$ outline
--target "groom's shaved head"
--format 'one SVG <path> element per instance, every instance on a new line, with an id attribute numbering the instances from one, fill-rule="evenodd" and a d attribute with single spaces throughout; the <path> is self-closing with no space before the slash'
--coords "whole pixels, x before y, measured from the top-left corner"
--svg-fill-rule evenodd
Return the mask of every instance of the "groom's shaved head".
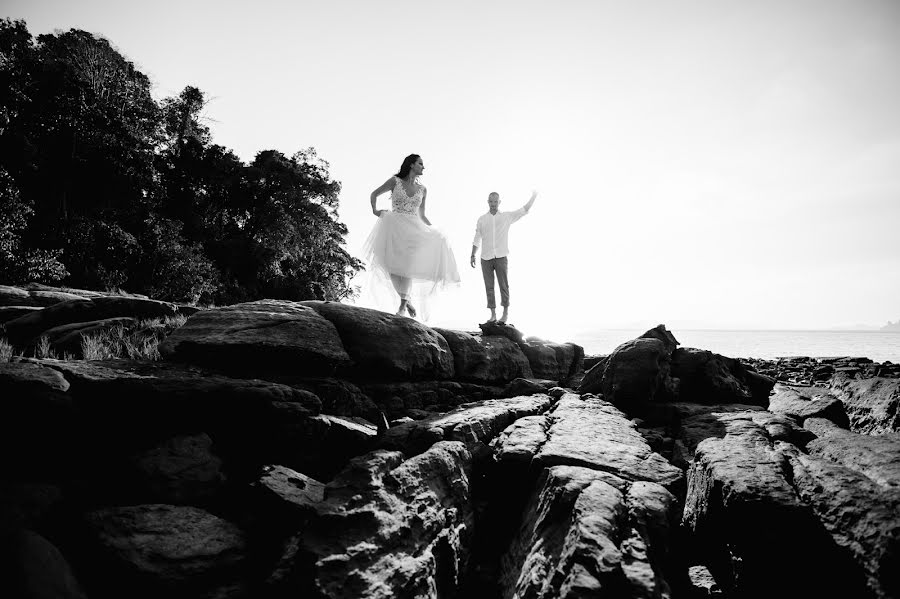
<path id="1" fill-rule="evenodd" d="M 498 199 L 499 201 L 499 194 L 496 192 L 491 192 L 488 197 L 488 200 L 494 199 Z"/>

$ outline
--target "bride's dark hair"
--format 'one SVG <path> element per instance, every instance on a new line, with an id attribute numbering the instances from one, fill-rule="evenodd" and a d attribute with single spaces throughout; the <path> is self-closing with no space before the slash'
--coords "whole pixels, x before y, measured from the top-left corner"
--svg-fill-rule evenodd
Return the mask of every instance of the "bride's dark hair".
<path id="1" fill-rule="evenodd" d="M 421 157 L 416 154 L 410 154 L 404 159 L 398 172 L 395 176 L 404 180 L 409 173 L 413 164 Z"/>

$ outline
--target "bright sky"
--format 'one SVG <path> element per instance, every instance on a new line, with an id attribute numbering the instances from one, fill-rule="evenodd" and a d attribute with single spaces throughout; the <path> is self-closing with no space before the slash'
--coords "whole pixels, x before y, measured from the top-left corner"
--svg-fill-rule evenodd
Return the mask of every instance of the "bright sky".
<path id="1" fill-rule="evenodd" d="M 397 170 L 404 155 L 417 152 L 424 158 L 429 220 L 450 236 L 463 279 L 462 289 L 429 323 L 470 328 L 487 317 L 480 274 L 467 265 L 476 218 L 486 210 L 489 191 L 501 193 L 501 209 L 518 209 L 535 188 L 540 194 L 531 214 L 512 226 L 510 245 L 511 320 L 527 333 L 557 339 L 573 332 L 606 327 L 642 328 L 665 322 L 671 328 L 822 328 L 863 323 L 880 325 L 900 315 L 900 2 L 870 0 L 502 1 L 232 1 L 4 0 L 2 14 L 25 19 L 32 35 L 76 27 L 105 36 L 154 81 L 157 98 L 176 94 L 186 85 L 198 85 L 212 100 L 206 109 L 215 140 L 249 161 L 262 148 L 292 152 L 313 145 L 342 186 L 340 217 L 349 227 L 348 248 L 355 255 L 374 223 L 368 194 Z"/>

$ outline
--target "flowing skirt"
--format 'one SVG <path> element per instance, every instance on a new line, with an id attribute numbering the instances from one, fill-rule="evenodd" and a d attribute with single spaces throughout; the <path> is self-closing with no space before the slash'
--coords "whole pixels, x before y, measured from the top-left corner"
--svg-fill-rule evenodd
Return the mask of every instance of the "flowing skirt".
<path id="1" fill-rule="evenodd" d="M 460 283 L 460 277 L 453 252 L 447 239 L 440 231 L 425 224 L 418 215 L 387 211 L 381 215 L 363 246 L 363 256 L 368 265 L 368 279 L 365 284 L 364 299 L 379 308 L 388 311 L 395 311 L 400 299 L 395 283 L 409 286 L 408 290 L 402 288 L 423 319 L 427 319 L 430 305 L 438 292 Z M 401 281 L 398 277 L 410 282 Z"/>

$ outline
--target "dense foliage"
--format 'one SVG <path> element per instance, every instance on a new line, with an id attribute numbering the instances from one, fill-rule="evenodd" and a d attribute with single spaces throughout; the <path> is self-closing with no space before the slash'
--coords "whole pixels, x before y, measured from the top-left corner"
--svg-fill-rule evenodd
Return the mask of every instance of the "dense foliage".
<path id="1" fill-rule="evenodd" d="M 80 30 L 31 37 L 24 22 L 0 19 L 0 283 L 45 282 L 100 289 L 121 288 L 173 301 L 226 303 L 263 297 L 294 299 L 341 299 L 351 294 L 349 279 L 362 265 L 342 248 L 346 229 L 337 218 L 339 183 L 330 179 L 327 165 L 311 148 L 288 156 L 272 149 L 259 152 L 251 164 L 244 164 L 231 150 L 214 144 L 201 115 L 206 101 L 202 91 L 189 85 L 176 97 L 154 101 L 149 79 L 104 39 Z"/>

